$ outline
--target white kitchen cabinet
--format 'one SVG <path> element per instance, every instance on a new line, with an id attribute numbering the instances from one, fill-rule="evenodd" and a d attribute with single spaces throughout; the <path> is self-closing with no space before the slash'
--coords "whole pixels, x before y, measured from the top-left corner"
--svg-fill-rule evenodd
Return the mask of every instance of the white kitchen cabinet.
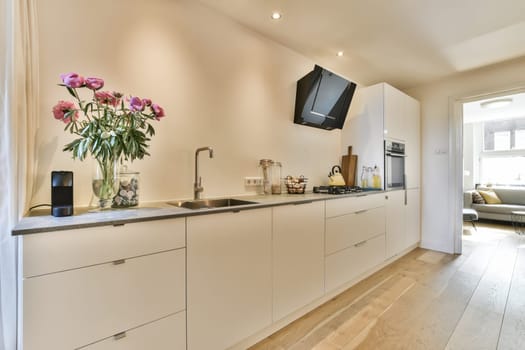
<path id="1" fill-rule="evenodd" d="M 272 224 L 272 208 L 265 208 L 233 212 L 187 217 L 187 318 L 188 350 L 226 349 L 272 323 Z"/>
<path id="2" fill-rule="evenodd" d="M 383 86 L 380 84 L 364 88 L 358 88 L 352 101 L 347 119 L 341 133 L 342 145 L 341 154 L 347 155 L 348 146 L 352 146 L 352 153 L 358 155 L 356 180 L 356 184 L 360 185 L 360 177 L 362 166 L 371 167 L 378 166 L 381 172 L 384 172 L 384 146 L 383 142 L 384 138 L 383 133 L 384 128 L 383 113 L 384 107 L 383 94 Z"/>
<path id="3" fill-rule="evenodd" d="M 366 240 L 385 232 L 385 206 L 375 208 L 367 209 L 332 218 L 326 219 L 326 234 L 325 253 L 329 255 L 338 251 L 349 247 L 355 244 Z"/>
<path id="4" fill-rule="evenodd" d="M 325 201 L 304 204 L 273 207 L 273 320 L 276 321 L 322 296 L 324 292 L 324 241 Z"/>
<path id="5" fill-rule="evenodd" d="M 23 274 L 25 278 L 44 274 L 72 269 L 137 256 L 184 247 L 185 243 L 185 218 L 142 222 L 115 226 L 110 225 L 33 234 L 23 236 Z"/>
<path id="6" fill-rule="evenodd" d="M 178 313 L 126 331 L 80 349 L 85 350 L 144 350 L 148 349 L 161 350 L 186 350 L 186 321 L 185 312 L 183 311 Z"/>
<path id="7" fill-rule="evenodd" d="M 407 204 L 405 209 L 406 225 L 406 246 L 408 247 L 418 243 L 421 239 L 420 210 L 420 189 L 408 189 L 407 192 Z"/>
<path id="8" fill-rule="evenodd" d="M 346 155 L 348 146 L 353 146 L 352 152 L 358 155 L 358 179 L 361 172 L 362 166 L 372 167 L 377 164 L 381 171 L 384 184 L 384 139 L 391 139 L 404 142 L 406 154 L 405 171 L 407 182 L 407 188 L 418 188 L 420 181 L 420 103 L 416 100 L 397 89 L 385 83 L 382 83 L 358 89 L 355 100 L 350 107 L 349 116 L 341 133 L 342 143 L 341 153 Z"/>
<path id="9" fill-rule="evenodd" d="M 390 258 L 402 252 L 407 247 L 406 224 L 405 190 L 399 190 L 395 191 L 386 192 L 385 196 L 386 200 L 386 257 Z"/>
<path id="10" fill-rule="evenodd" d="M 405 103 L 405 123 L 404 131 L 406 146 L 405 150 L 406 154 L 405 164 L 406 184 L 407 189 L 420 188 L 420 149 L 421 145 L 420 138 L 420 102 L 406 95 L 404 99 Z"/>
<path id="11" fill-rule="evenodd" d="M 383 233 L 372 238 L 355 244 L 348 248 L 344 249 L 326 257 L 326 292 L 332 291 L 346 283 L 353 280 L 373 267 L 378 265 L 384 261 L 385 257 L 385 234 Z"/>
<path id="12" fill-rule="evenodd" d="M 72 349 L 92 344 L 114 335 L 146 324 L 178 312 L 183 312 L 186 304 L 185 289 L 186 270 L 185 265 L 185 218 L 162 220 L 113 226 L 104 226 L 25 235 L 20 237 L 21 280 L 19 316 L 21 320 L 21 337 L 23 350 L 42 349 Z M 171 329 L 171 333 L 185 333 L 185 328 Z M 159 334 L 159 342 L 164 337 Z"/>
<path id="13" fill-rule="evenodd" d="M 406 141 L 406 129 L 410 127 L 410 126 L 406 124 L 406 109 L 405 107 L 407 95 L 390 85 L 383 83 L 384 103 L 384 137 L 395 140 Z"/>
<path id="14" fill-rule="evenodd" d="M 351 281 L 385 260 L 385 200 L 384 193 L 355 197 L 351 197 L 326 201 L 325 265 L 325 291 L 329 292 Z"/>

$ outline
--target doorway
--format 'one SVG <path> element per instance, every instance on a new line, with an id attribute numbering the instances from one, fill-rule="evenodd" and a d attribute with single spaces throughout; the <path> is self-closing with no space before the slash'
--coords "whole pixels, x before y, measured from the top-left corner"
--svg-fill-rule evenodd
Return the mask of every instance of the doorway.
<path id="1" fill-rule="evenodd" d="M 451 152 L 449 180 L 454 194 L 451 199 L 451 223 L 455 238 L 455 254 L 461 254 L 462 250 L 464 196 L 480 185 L 516 185 L 525 186 L 525 88 L 517 88 L 502 91 L 482 94 L 474 96 L 451 99 L 451 115 L 450 148 Z"/>

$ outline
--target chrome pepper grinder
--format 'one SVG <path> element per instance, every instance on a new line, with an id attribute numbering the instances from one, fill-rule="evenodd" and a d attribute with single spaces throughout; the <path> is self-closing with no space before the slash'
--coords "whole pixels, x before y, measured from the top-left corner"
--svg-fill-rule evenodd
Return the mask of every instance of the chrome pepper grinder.
<path id="1" fill-rule="evenodd" d="M 263 180 L 263 190 L 264 194 L 271 194 L 272 192 L 272 182 L 271 184 L 272 178 L 272 173 L 271 175 L 272 167 L 274 162 L 272 160 L 268 159 L 261 159 L 259 165 L 260 166 L 262 170 Z"/>

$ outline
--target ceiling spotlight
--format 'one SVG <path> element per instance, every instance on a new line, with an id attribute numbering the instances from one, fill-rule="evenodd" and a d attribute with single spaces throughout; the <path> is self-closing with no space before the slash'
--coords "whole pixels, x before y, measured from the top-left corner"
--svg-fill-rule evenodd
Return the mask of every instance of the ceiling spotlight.
<path id="1" fill-rule="evenodd" d="M 274 20 L 278 20 L 281 19 L 282 15 L 280 12 L 275 11 L 271 14 L 271 18 Z"/>
<path id="2" fill-rule="evenodd" d="M 510 105 L 513 101 L 513 99 L 511 98 L 500 98 L 502 99 L 498 99 L 487 101 L 481 102 L 480 105 L 483 108 L 493 109 L 500 108 Z"/>
<path id="3" fill-rule="evenodd" d="M 342 51 L 338 51 L 336 55 L 339 57 L 342 57 L 344 54 L 344 52 Z"/>

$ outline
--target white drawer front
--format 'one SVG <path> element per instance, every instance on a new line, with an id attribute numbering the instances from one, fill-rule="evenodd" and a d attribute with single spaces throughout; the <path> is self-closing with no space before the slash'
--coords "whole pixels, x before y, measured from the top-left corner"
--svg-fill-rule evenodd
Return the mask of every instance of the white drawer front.
<path id="1" fill-rule="evenodd" d="M 131 259 L 119 264 L 111 263 L 26 279 L 23 282 L 23 328 L 24 350 L 59 349 L 72 349 L 82 346 L 184 309 L 185 305 L 185 248 Z"/>
<path id="2" fill-rule="evenodd" d="M 340 286 L 352 280 L 361 274 L 384 261 L 385 257 L 385 234 L 382 234 L 361 244 L 356 245 L 326 257 L 325 262 L 325 275 L 326 279 L 325 286 L 327 292 L 331 291 Z"/>
<path id="3" fill-rule="evenodd" d="M 114 337 L 113 336 L 91 345 L 82 348 L 82 350 L 179 350 L 186 350 L 186 320 L 184 311 L 176 314 L 153 322 L 125 332 L 125 334 L 120 334 Z"/>
<path id="4" fill-rule="evenodd" d="M 28 277 L 113 261 L 120 259 L 143 255 L 179 248 L 185 246 L 185 218 L 162 220 L 126 224 L 121 226 L 104 226 L 44 233 L 40 233 L 23 236 L 23 276 Z"/>
<path id="5" fill-rule="evenodd" d="M 335 252 L 354 245 L 355 244 L 366 240 L 385 232 L 385 207 L 377 207 L 379 208 L 369 209 L 354 213 L 326 219 L 326 231 L 325 254 L 329 255 Z"/>
<path id="6" fill-rule="evenodd" d="M 385 204 L 385 195 L 382 193 L 375 194 L 369 194 L 361 196 L 354 197 L 350 197 L 338 199 L 326 200 L 326 217 L 333 217 L 347 214 L 352 213 L 358 211 L 370 209 L 386 205 Z"/>

